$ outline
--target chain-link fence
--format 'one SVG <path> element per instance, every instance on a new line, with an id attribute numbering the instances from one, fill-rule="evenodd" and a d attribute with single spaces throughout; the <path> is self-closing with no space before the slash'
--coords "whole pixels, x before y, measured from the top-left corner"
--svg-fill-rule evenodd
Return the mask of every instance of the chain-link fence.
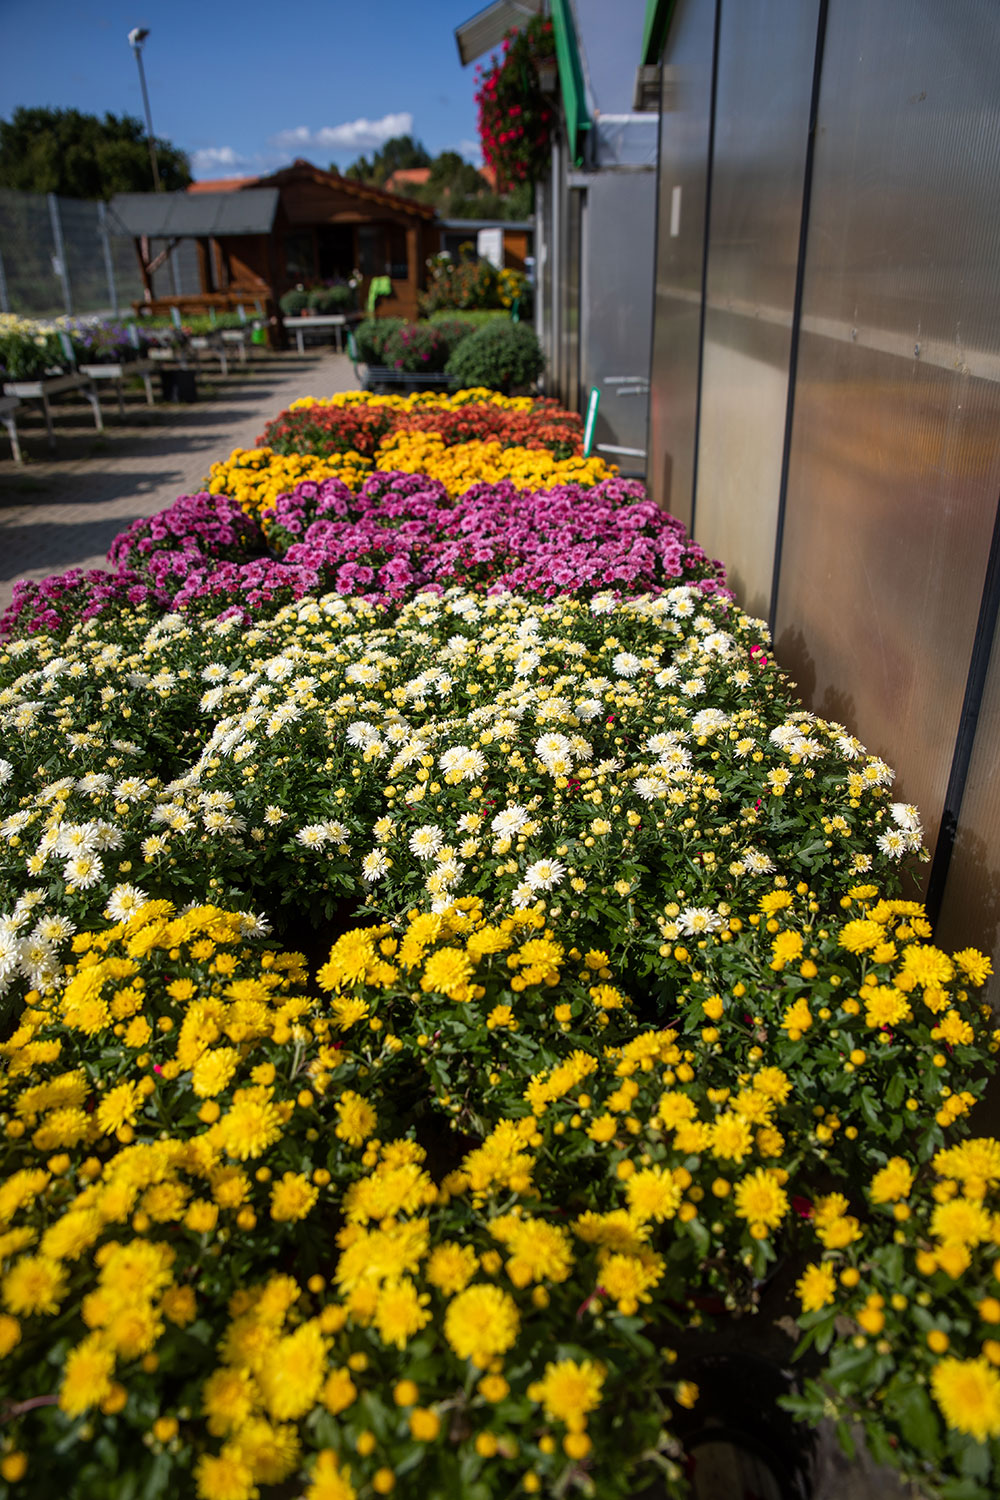
<path id="1" fill-rule="evenodd" d="M 142 300 L 143 288 L 133 241 L 104 203 L 0 189 L 0 311 L 47 318 L 63 314 L 115 314 L 128 312 L 131 302 Z M 164 265 L 152 275 L 154 296 L 191 295 L 201 291 L 195 242 L 182 239 Z M 165 241 L 151 240 L 151 257 L 167 247 Z"/>

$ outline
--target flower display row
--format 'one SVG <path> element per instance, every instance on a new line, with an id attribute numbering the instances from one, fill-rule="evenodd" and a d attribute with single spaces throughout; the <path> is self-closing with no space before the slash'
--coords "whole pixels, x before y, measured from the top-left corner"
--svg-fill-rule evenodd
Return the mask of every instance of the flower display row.
<path id="1" fill-rule="evenodd" d="M 1000 1039 L 982 992 L 992 966 L 975 947 L 946 954 L 903 878 L 925 856 L 918 810 L 894 797 L 891 770 L 844 726 L 807 712 L 773 658 L 766 627 L 738 608 L 721 571 L 633 482 L 612 478 L 540 489 L 374 469 L 366 475 L 299 479 L 262 509 L 234 493 L 192 495 L 116 539 L 107 575 L 50 581 L 8 615 L 0 655 L 0 1057 L 0 1495 L 191 1496 L 199 1500 L 370 1500 L 377 1495 L 464 1497 L 680 1495 L 720 1419 L 711 1381 L 731 1322 L 745 1351 L 777 1341 L 776 1380 L 804 1435 L 828 1417 L 933 1496 L 987 1500 L 1000 1476 L 1000 1143 L 970 1133 Z"/>
<path id="2" fill-rule="evenodd" d="M 516 397 L 501 404 L 485 401 L 435 406 L 380 403 L 298 403 L 268 424 L 260 442 L 277 453 L 307 453 L 321 455 L 352 452 L 374 459 L 383 438 L 398 431 L 434 433 L 444 445 L 497 440 L 503 446 L 549 449 L 557 459 L 582 454 L 583 424 L 578 414 L 564 411 L 553 398 L 542 398 L 532 402 Z"/>
<path id="3" fill-rule="evenodd" d="M 134 325 L 130 327 L 115 319 L 61 317 L 54 320 L 27 318 L 12 314 L 0 314 L 0 381 L 35 380 L 51 373 L 57 374 L 82 364 L 117 363 L 141 358 L 149 341 L 148 336 Z"/>

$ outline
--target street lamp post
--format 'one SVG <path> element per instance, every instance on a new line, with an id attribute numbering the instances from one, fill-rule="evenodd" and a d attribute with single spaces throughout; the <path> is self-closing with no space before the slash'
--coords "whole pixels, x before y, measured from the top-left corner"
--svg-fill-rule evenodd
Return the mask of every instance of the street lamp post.
<path id="1" fill-rule="evenodd" d="M 129 42 L 133 49 L 137 62 L 146 119 L 148 143 L 153 176 L 154 190 L 158 192 L 162 190 L 158 167 L 150 108 L 142 59 L 142 46 L 149 34 L 148 28 L 134 28 L 128 35 Z"/>

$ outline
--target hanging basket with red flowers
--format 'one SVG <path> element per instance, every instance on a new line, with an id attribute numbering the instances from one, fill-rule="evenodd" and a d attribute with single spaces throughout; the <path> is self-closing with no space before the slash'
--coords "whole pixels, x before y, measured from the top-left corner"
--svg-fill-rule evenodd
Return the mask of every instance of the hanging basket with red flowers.
<path id="1" fill-rule="evenodd" d="M 489 69 L 478 68 L 480 77 L 476 97 L 479 112 L 478 124 L 485 165 L 495 171 L 498 189 L 502 192 L 520 183 L 537 181 L 547 169 L 555 114 L 551 97 L 555 76 L 555 43 L 551 18 L 536 16 L 522 29 L 512 29 L 503 40 L 501 57 L 493 56 Z"/>

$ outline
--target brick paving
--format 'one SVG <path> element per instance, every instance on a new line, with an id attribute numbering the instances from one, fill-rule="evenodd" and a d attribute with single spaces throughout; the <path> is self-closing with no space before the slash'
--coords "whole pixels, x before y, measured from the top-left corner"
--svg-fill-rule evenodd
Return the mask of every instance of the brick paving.
<path id="1" fill-rule="evenodd" d="M 16 413 L 24 463 L 14 464 L 4 429 L 0 428 L 0 612 L 8 605 L 16 579 L 36 579 L 77 566 L 88 568 L 105 566 L 105 554 L 115 535 L 134 520 L 166 508 L 181 494 L 198 492 L 212 462 L 227 457 L 234 447 L 252 447 L 268 419 L 302 394 L 324 396 L 358 387 L 348 356 L 325 350 L 304 354 L 259 351 L 246 367 L 232 361 L 226 378 L 207 366 L 198 372 L 198 402 L 185 405 L 161 403 L 158 378 L 154 377 L 155 406 L 147 407 L 142 386 L 125 394 L 125 418 L 121 417 L 112 387 L 100 390 L 105 432 L 96 432 L 90 407 L 71 393 L 52 402 L 56 448 L 48 449 L 40 403 L 23 403 Z"/>

